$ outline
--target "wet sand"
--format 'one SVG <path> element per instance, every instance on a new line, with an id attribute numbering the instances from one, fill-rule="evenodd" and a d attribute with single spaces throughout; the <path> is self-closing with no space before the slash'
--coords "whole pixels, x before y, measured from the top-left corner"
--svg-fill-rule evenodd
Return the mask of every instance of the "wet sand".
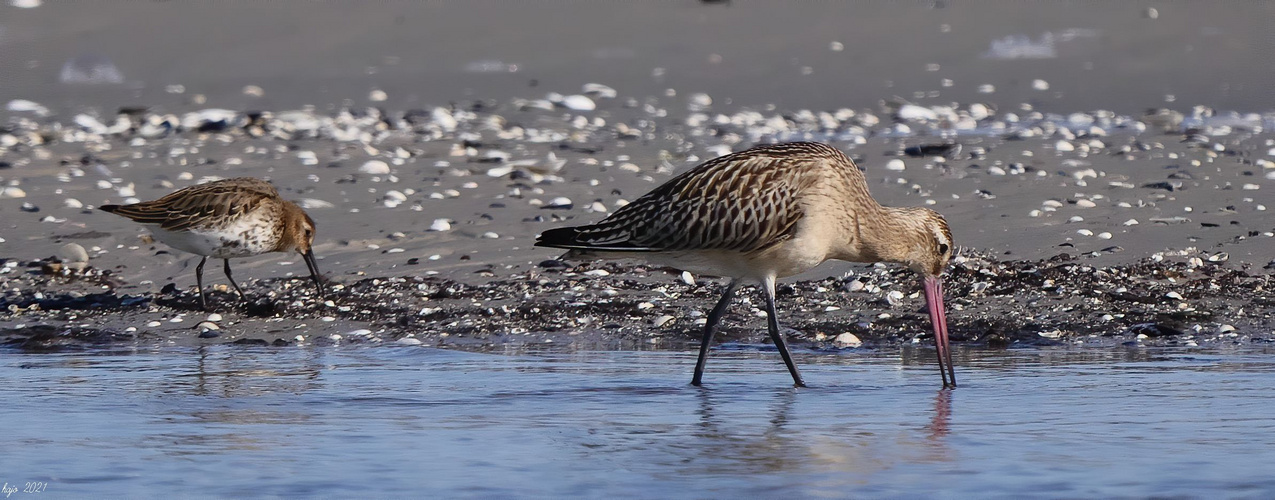
<path id="1" fill-rule="evenodd" d="M 721 283 L 630 263 L 549 264 L 556 252 L 530 247 L 536 233 L 553 226 L 589 222 L 701 161 L 760 142 L 821 139 L 858 159 L 878 200 L 887 205 L 926 205 L 946 215 L 963 250 L 947 284 L 953 337 L 964 345 L 1253 343 L 1271 340 L 1272 185 L 1275 108 L 1264 85 L 1270 5 L 1182 6 L 1037 6 L 1020 14 L 990 5 L 800 4 L 784 9 L 750 3 L 526 9 L 495 3 L 431 6 L 389 3 L 375 10 L 322 4 L 300 12 L 283 4 L 216 8 L 168 2 L 114 6 L 108 16 L 95 4 L 0 10 L 0 71 L 14 75 L 1 110 L 10 144 L 0 149 L 0 178 L 25 196 L 0 197 L 0 326 L 5 342 L 31 349 L 73 348 L 97 342 L 310 344 L 390 341 L 483 349 L 507 343 L 566 342 L 601 348 L 684 348 L 693 344 Z M 92 206 L 156 197 L 208 177 L 269 177 L 289 199 L 304 200 L 320 229 L 315 250 L 332 285 L 331 305 L 315 302 L 299 256 L 275 254 L 236 262 L 235 271 L 255 305 L 237 305 L 214 270 L 217 331 L 203 327 L 192 276 L 198 259 L 146 241 L 144 229 Z M 897 269 L 830 263 L 785 285 L 779 295 L 781 322 L 800 345 L 832 349 L 845 332 L 872 346 L 924 341 L 926 326 L 916 277 Z M 756 343 L 766 335 L 753 292 L 726 319 L 724 338 Z M 69 272 L 57 257 L 67 243 L 84 246 L 89 270 Z M 961 144 L 947 157 L 905 155 L 908 146 Z M 594 110 L 546 94 L 581 95 L 587 82 L 610 86 L 587 97 Z M 792 34 L 763 38 L 757 29 Z"/>

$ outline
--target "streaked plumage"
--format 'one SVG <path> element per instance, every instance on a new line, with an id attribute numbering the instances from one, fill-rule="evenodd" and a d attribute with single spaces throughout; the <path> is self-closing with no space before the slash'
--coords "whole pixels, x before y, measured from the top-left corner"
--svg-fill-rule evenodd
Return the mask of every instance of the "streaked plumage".
<path id="1" fill-rule="evenodd" d="M 535 245 L 569 249 L 565 258 L 635 258 L 690 271 L 733 278 L 721 300 L 709 315 L 692 384 L 699 385 L 714 329 L 740 281 L 760 282 L 767 299 L 770 333 L 798 386 L 804 384 L 778 330 L 773 300 L 775 279 L 802 273 L 829 259 L 859 262 L 898 262 L 923 275 L 945 387 L 954 385 L 939 278 L 952 255 L 952 236 L 944 218 L 929 209 L 882 207 L 870 196 L 864 176 L 848 157 L 831 146 L 815 143 L 789 143 L 761 146 L 708 161 L 677 176 L 596 224 L 547 230 L 539 236 Z"/>
<path id="2" fill-rule="evenodd" d="M 184 188 L 156 200 L 127 205 L 102 205 L 101 210 L 123 216 L 148 226 L 156 239 L 177 249 L 203 256 L 196 270 L 201 306 L 207 308 L 202 282 L 203 267 L 208 257 L 223 259 L 225 276 L 243 299 L 244 294 L 231 275 L 229 259 L 246 257 L 271 252 L 298 251 L 302 256 L 321 295 L 322 287 L 312 249 L 315 227 L 314 221 L 295 203 L 282 199 L 277 191 L 268 181 L 252 178 L 232 178 Z"/>

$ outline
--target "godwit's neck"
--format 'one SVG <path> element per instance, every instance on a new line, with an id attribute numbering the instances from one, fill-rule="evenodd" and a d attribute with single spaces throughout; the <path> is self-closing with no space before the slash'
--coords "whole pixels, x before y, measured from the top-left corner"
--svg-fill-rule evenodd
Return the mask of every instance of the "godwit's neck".
<path id="1" fill-rule="evenodd" d="M 885 207 L 872 202 L 871 206 L 865 206 L 855 214 L 856 223 L 853 234 L 846 242 L 847 246 L 841 252 L 840 259 L 861 262 L 885 262 L 908 263 L 912 260 L 917 247 L 925 241 L 927 228 L 924 216 L 918 211 L 925 210 L 908 207 Z"/>

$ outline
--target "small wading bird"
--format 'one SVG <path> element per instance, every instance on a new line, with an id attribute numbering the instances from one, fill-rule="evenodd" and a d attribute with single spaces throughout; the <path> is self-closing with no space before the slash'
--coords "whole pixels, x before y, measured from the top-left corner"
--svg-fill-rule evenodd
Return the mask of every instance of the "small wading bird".
<path id="1" fill-rule="evenodd" d="M 225 275 L 241 298 L 246 300 L 244 293 L 232 277 L 229 259 L 253 256 L 270 252 L 298 251 L 302 256 L 320 295 L 323 290 L 312 247 L 315 230 L 314 221 L 295 203 L 282 199 L 276 189 L 266 181 L 253 178 L 232 178 L 184 188 L 156 200 L 126 205 L 102 205 L 100 210 L 123 216 L 148 226 L 157 240 L 177 249 L 203 256 L 196 269 L 201 308 L 208 309 L 202 283 L 203 266 L 209 257 L 223 259 Z"/>
<path id="2" fill-rule="evenodd" d="M 779 329 L 774 298 L 776 279 L 799 274 L 831 259 L 856 262 L 892 262 L 902 264 L 922 275 L 944 387 L 955 387 L 940 277 L 953 254 L 952 237 L 945 218 L 930 209 L 883 207 L 869 193 L 864 175 L 848 157 L 833 147 L 817 143 L 792 143 L 761 146 L 707 161 L 675 177 L 596 224 L 547 230 L 538 237 L 536 246 L 569 249 L 564 258 L 638 258 L 660 265 L 732 279 L 707 319 L 692 384 L 700 385 L 714 331 L 741 282 L 759 282 L 766 299 L 769 333 L 797 386 L 805 386 Z"/>

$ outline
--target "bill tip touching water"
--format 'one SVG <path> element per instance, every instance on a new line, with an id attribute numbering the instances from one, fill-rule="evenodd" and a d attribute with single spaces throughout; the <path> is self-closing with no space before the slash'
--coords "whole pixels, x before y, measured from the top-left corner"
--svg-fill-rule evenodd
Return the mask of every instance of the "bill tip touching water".
<path id="1" fill-rule="evenodd" d="M 766 298 L 769 334 L 789 370 L 796 386 L 805 385 L 779 329 L 775 304 L 775 280 L 798 274 L 829 260 L 899 263 L 922 275 L 944 387 L 956 387 L 942 294 L 941 277 L 951 258 L 954 247 L 949 225 L 939 213 L 923 208 L 882 207 L 869 193 L 866 180 L 852 160 L 834 147 L 819 143 L 796 142 L 761 146 L 709 160 L 673 178 L 595 224 L 546 230 L 537 239 L 536 246 L 567 249 L 566 258 L 635 258 L 670 267 L 731 279 L 722 297 L 707 318 L 692 383 L 700 386 L 715 329 L 740 283 L 759 283 Z"/>

